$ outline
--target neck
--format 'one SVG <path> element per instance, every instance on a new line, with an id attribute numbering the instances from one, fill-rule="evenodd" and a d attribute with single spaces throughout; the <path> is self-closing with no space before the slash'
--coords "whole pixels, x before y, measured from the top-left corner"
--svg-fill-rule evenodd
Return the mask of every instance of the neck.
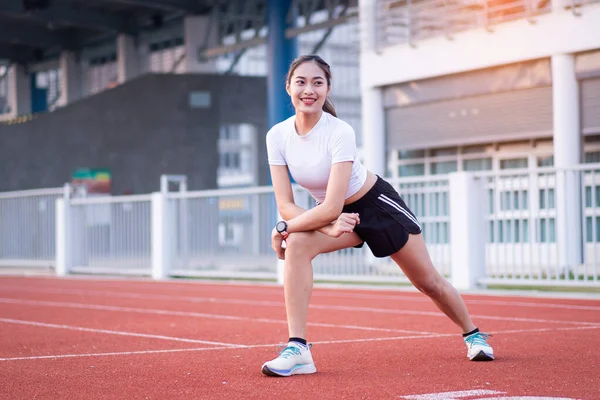
<path id="1" fill-rule="evenodd" d="M 301 136 L 305 135 L 313 129 L 320 119 L 322 115 L 323 111 L 318 112 L 320 113 L 304 113 L 300 112 L 296 114 L 295 122 L 295 126 L 297 133 Z"/>

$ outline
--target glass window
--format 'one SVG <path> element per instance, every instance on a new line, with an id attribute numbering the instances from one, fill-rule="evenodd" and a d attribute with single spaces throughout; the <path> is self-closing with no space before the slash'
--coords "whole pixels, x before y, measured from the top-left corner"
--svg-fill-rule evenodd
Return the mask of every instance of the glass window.
<path id="1" fill-rule="evenodd" d="M 473 171 L 492 170 L 492 158 L 483 158 L 481 159 L 469 159 L 463 161 L 463 170 L 468 171 Z"/>
<path id="2" fill-rule="evenodd" d="M 548 189 L 540 189 L 539 192 L 540 205 L 540 209 L 552 209 L 555 207 L 554 203 L 554 191 L 553 187 Z"/>
<path id="3" fill-rule="evenodd" d="M 457 171 L 457 161 L 445 161 L 443 162 L 432 162 L 431 165 L 431 174 L 434 175 L 441 174 L 445 174 Z"/>
<path id="4" fill-rule="evenodd" d="M 585 189 L 585 206 L 589 208 L 590 207 L 592 207 L 592 203 L 593 201 L 595 203 L 594 207 L 600 207 L 600 186 L 595 186 L 593 192 L 591 186 L 586 186 Z M 594 201 L 592 199 L 594 196 Z"/>
<path id="5" fill-rule="evenodd" d="M 398 159 L 405 159 L 424 158 L 425 156 L 425 150 L 400 150 L 398 153 Z"/>
<path id="6" fill-rule="evenodd" d="M 594 220 L 593 217 L 586 217 L 586 242 L 590 243 L 595 241 L 596 242 L 600 242 L 600 216 L 596 216 Z"/>
<path id="7" fill-rule="evenodd" d="M 447 148 L 435 149 L 431 150 L 431 156 L 433 157 L 440 156 L 444 156 L 455 155 L 458 153 L 458 149 L 455 147 L 451 147 L 453 148 Z"/>
<path id="8" fill-rule="evenodd" d="M 550 167 L 554 166 L 554 157 L 552 154 L 551 156 L 539 157 L 538 156 L 537 163 L 538 167 Z"/>
<path id="9" fill-rule="evenodd" d="M 592 152 L 586 152 L 584 156 L 584 163 L 600 163 L 600 151 L 596 151 Z"/>
<path id="10" fill-rule="evenodd" d="M 413 176 L 417 176 L 424 175 L 425 173 L 425 165 L 423 164 L 408 164 L 406 165 L 400 165 L 398 168 L 398 173 L 400 177 Z"/>
<path id="11" fill-rule="evenodd" d="M 528 166 L 528 159 L 526 158 L 518 158 L 514 159 L 510 159 L 500 160 L 500 168 L 503 169 L 516 169 L 527 168 Z"/>

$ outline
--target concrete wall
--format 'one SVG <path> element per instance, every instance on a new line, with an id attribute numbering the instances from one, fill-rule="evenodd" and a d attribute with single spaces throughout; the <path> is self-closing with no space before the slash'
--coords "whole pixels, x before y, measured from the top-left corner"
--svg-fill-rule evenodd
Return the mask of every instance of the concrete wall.
<path id="1" fill-rule="evenodd" d="M 226 123 L 249 123 L 255 125 L 261 134 L 258 158 L 260 174 L 259 183 L 264 184 L 268 181 L 264 137 L 266 133 L 266 80 L 262 78 L 198 74 L 182 75 L 152 74 L 135 79 L 115 88 L 79 101 L 57 111 L 40 116 L 32 121 L 16 125 L 0 125 L 0 191 L 17 190 L 60 186 L 71 179 L 72 172 L 78 168 L 109 168 L 112 173 L 112 194 L 135 193 L 148 193 L 159 189 L 160 174 L 185 174 L 188 178 L 188 189 L 193 190 L 217 188 L 216 176 L 219 159 L 217 144 L 220 125 Z M 194 108 L 190 106 L 190 92 L 210 91 L 211 103 L 208 108 Z"/>

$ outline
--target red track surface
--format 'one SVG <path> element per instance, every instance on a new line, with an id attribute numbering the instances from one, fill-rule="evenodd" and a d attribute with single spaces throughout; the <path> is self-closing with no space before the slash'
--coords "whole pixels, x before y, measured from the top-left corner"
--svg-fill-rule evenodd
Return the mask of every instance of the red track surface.
<path id="1" fill-rule="evenodd" d="M 0 399 L 273 399 L 401 399 L 413 395 L 432 394 L 419 399 L 513 399 L 537 396 L 547 398 L 600 399 L 600 300 L 464 295 L 477 326 L 488 333 L 497 358 L 495 362 L 479 363 L 467 361 L 466 349 L 453 324 L 422 294 L 396 291 L 315 288 L 309 318 L 309 335 L 318 374 L 285 378 L 270 378 L 259 373 L 262 363 L 276 356 L 275 347 L 287 339 L 282 287 L 272 286 L 208 283 L 2 277 L 0 281 Z M 464 392 L 451 395 L 432 395 L 444 392 Z"/>

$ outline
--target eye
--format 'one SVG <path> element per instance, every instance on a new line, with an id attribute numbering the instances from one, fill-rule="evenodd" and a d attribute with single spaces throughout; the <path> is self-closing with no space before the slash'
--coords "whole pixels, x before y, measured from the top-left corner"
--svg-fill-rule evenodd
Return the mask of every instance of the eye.
<path id="1" fill-rule="evenodd" d="M 296 79 L 296 84 L 303 84 L 304 82 L 304 80 L 298 79 L 297 81 Z"/>

